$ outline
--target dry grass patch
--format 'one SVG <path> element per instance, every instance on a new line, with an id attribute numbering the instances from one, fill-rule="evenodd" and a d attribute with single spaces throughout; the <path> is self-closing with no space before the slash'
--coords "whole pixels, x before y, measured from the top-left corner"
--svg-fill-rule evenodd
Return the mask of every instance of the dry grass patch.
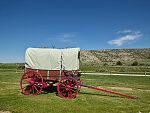
<path id="1" fill-rule="evenodd" d="M 126 90 L 132 91 L 134 89 L 130 88 L 120 87 L 107 87 L 113 89 Z"/>
<path id="2" fill-rule="evenodd" d="M 0 111 L 0 113 L 12 113 L 9 111 Z"/>

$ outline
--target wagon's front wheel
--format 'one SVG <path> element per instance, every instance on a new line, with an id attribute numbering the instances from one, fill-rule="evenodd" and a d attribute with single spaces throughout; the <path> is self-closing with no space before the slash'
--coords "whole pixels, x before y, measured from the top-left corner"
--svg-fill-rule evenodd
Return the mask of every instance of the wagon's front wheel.
<path id="1" fill-rule="evenodd" d="M 20 83 L 20 86 L 23 93 L 27 95 L 36 95 L 40 93 L 42 89 L 43 85 L 43 80 L 42 76 L 38 73 L 34 71 L 30 71 L 26 73 L 22 76 Z"/>
<path id="2" fill-rule="evenodd" d="M 72 99 L 73 98 L 77 95 L 78 91 L 79 87 L 78 89 L 78 84 L 75 79 L 74 79 L 70 77 L 66 77 L 62 79 L 61 79 L 59 83 L 58 82 L 58 87 L 57 87 L 59 95 L 64 98 L 68 99 Z"/>

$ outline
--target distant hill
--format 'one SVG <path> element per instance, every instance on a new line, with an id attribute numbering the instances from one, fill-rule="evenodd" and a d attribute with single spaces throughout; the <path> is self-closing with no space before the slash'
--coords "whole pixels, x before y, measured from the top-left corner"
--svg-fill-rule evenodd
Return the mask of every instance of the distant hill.
<path id="1" fill-rule="evenodd" d="M 99 63 L 108 62 L 115 62 L 120 61 L 124 62 L 137 61 L 142 61 L 147 62 L 147 60 L 150 64 L 150 48 L 147 48 L 143 49 L 109 49 L 93 50 L 82 50 L 80 53 L 80 60 L 81 64 Z"/>

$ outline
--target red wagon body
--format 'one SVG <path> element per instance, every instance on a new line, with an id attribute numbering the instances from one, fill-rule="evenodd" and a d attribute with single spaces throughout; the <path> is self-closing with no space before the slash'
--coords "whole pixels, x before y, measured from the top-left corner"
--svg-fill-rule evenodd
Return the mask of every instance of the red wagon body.
<path id="1" fill-rule="evenodd" d="M 30 71 L 34 71 L 40 74 L 45 82 L 48 81 L 53 81 L 51 82 L 56 81 L 58 81 L 63 78 L 67 76 L 66 73 L 72 75 L 72 79 L 73 77 L 76 81 L 80 80 L 80 76 L 81 76 L 80 70 L 68 71 L 61 71 L 61 77 L 60 75 L 60 71 L 56 70 L 36 70 L 28 68 L 26 69 L 25 69 L 24 73 L 25 71 L 25 73 Z"/>

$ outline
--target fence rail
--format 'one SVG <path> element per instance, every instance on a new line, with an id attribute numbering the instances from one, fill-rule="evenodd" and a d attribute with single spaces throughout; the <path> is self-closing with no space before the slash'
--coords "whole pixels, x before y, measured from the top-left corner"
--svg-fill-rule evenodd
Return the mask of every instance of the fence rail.
<path id="1" fill-rule="evenodd" d="M 24 73 L 24 70 L 22 69 L 0 69 L 0 71 L 10 71 L 16 73 Z"/>
<path id="2" fill-rule="evenodd" d="M 95 73 L 99 74 L 103 75 L 101 74 L 108 75 L 115 75 L 113 74 L 120 75 L 118 74 L 122 75 L 120 74 L 124 75 L 122 74 L 127 75 L 143 75 L 147 76 L 148 75 L 149 77 L 150 73 L 150 72 L 144 71 L 146 72 L 119 72 L 115 71 L 103 72 L 87 71 L 82 71 L 83 74 L 87 73 L 91 74 L 90 73 L 92 74 L 93 73 L 97 74 Z"/>

